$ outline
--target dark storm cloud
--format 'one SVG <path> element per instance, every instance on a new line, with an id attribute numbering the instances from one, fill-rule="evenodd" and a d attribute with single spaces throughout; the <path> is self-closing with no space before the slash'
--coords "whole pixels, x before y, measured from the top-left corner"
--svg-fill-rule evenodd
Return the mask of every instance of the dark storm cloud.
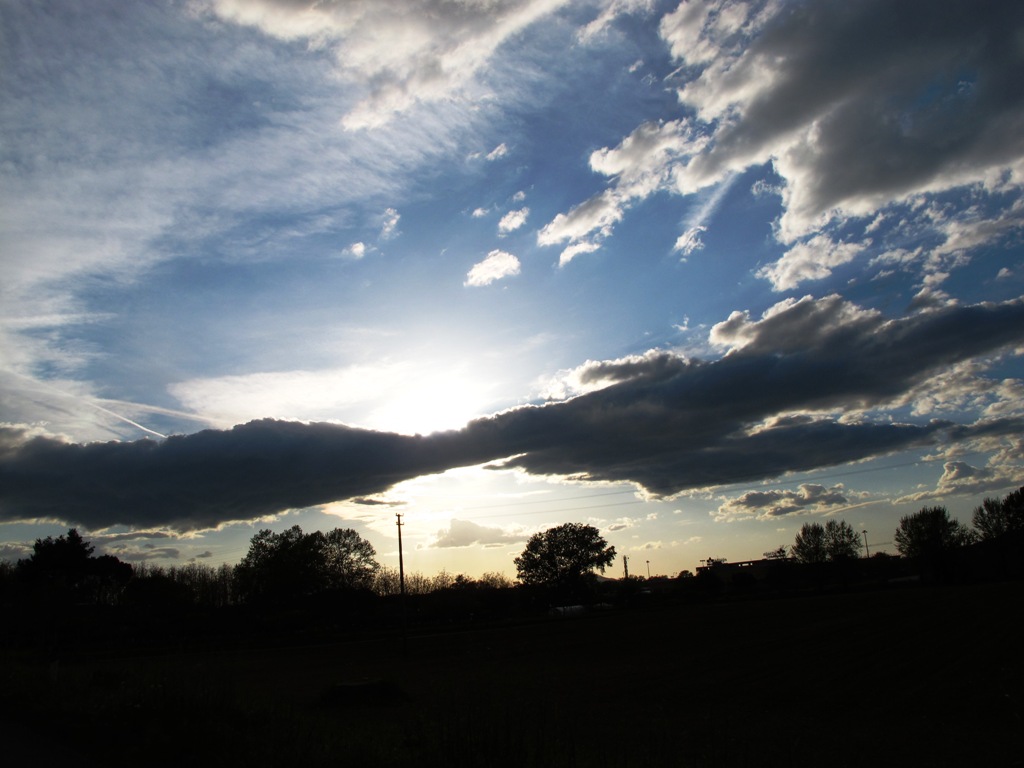
<path id="1" fill-rule="evenodd" d="M 0 516 L 4 519 L 58 518 L 94 528 L 121 523 L 138 527 L 163 526 L 184 530 L 213 527 L 225 521 L 249 519 L 281 511 L 379 492 L 400 481 L 466 463 L 456 448 L 437 450 L 444 441 L 382 433 L 328 424 L 308 424 L 263 420 L 221 431 L 209 430 L 185 436 L 173 436 L 161 442 L 150 440 L 73 445 L 38 437 L 15 446 L 17 429 L 0 431 Z"/>
<path id="2" fill-rule="evenodd" d="M 191 530 L 337 500 L 365 497 L 416 476 L 491 461 L 537 474 L 569 475 L 585 479 L 634 482 L 657 494 L 760 479 L 872 457 L 943 440 L 1016 432 L 1020 422 L 898 424 L 872 419 L 867 409 L 900 402 L 948 366 L 1024 342 L 1024 301 L 943 308 L 892 321 L 835 297 L 780 304 L 758 321 L 737 313 L 713 330 L 712 339 L 731 350 L 716 362 L 688 361 L 664 352 L 609 366 L 602 377 L 618 383 L 561 403 L 519 408 L 469 423 L 463 430 L 409 437 L 327 424 L 306 424 L 267 420 L 158 441 L 70 445 L 8 429 L 0 431 L 0 520 L 54 518 L 95 528 L 115 524 Z M 837 410 L 845 419 L 822 415 Z"/>

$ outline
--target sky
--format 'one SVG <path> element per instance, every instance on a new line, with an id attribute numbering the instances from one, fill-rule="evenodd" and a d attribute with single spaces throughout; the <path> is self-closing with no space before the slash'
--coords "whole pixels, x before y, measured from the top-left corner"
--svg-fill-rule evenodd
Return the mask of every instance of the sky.
<path id="1" fill-rule="evenodd" d="M 804 523 L 842 518 L 864 534 L 870 552 L 889 551 L 900 516 L 940 504 L 965 523 L 984 497 L 1000 497 L 1024 484 L 1024 3 L 1008 1 L 774 0 L 156 0 L 148 3 L 0 0 L 0 557 L 26 557 L 35 539 L 76 527 L 104 553 L 161 566 L 239 561 L 256 530 L 353 528 L 375 546 L 382 565 L 398 566 L 396 515 L 400 514 L 407 571 L 515 575 L 513 561 L 531 534 L 568 521 L 593 524 L 619 553 L 608 574 L 673 575 L 713 556 L 741 562 L 790 543 Z"/>

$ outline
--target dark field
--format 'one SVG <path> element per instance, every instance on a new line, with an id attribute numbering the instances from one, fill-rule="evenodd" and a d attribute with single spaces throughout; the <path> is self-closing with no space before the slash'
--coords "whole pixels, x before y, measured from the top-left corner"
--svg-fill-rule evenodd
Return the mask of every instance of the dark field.
<path id="1" fill-rule="evenodd" d="M 406 653 L 400 634 L 260 648 L 233 646 L 67 652 L 58 664 L 35 652 L 4 650 L 4 764 L 16 765 L 18 756 L 45 763 L 48 753 L 105 766 L 223 765 L 368 766 L 908 766 L 1024 765 L 1024 645 L 1021 630 L 1024 584 L 1008 583 L 955 587 L 921 587 L 755 601 L 663 605 L 452 631 L 410 632 Z"/>

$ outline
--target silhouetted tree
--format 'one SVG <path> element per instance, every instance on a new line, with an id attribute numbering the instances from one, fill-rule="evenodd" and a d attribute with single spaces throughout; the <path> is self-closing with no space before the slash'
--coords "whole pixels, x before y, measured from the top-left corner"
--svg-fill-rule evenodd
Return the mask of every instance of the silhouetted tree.
<path id="1" fill-rule="evenodd" d="M 361 589 L 369 588 L 373 582 L 374 575 L 379 568 L 374 547 L 354 530 L 337 528 L 323 535 L 322 549 L 327 587 L 332 588 Z"/>
<path id="2" fill-rule="evenodd" d="M 370 589 L 376 594 L 381 597 L 400 594 L 400 582 L 398 569 L 384 566 L 375 572 Z"/>
<path id="3" fill-rule="evenodd" d="M 16 585 L 16 570 L 14 564 L 9 561 L 4 560 L 0 560 L 0 602 L 4 602 L 14 594 Z"/>
<path id="4" fill-rule="evenodd" d="M 972 524 L 981 540 L 986 541 L 995 540 L 1008 534 L 1024 532 L 1024 487 L 1007 495 L 1004 499 L 986 498 L 981 505 L 973 511 Z"/>
<path id="5" fill-rule="evenodd" d="M 861 544 L 860 538 L 851 525 L 844 521 L 834 520 L 828 520 L 824 527 L 825 545 L 828 560 L 836 562 L 858 558 Z"/>
<path id="6" fill-rule="evenodd" d="M 787 557 L 787 547 L 784 544 L 776 549 L 762 553 L 765 560 L 785 560 Z"/>
<path id="7" fill-rule="evenodd" d="M 55 571 L 64 571 L 75 572 L 84 570 L 94 551 L 94 546 L 84 540 L 76 528 L 71 528 L 66 535 L 62 535 L 55 539 L 49 535 L 44 539 L 36 539 L 33 546 L 33 554 L 26 560 L 19 560 L 19 567 Z"/>
<path id="8" fill-rule="evenodd" d="M 825 528 L 818 522 L 805 523 L 797 535 L 791 548 L 792 557 L 798 562 L 805 564 L 826 562 L 828 555 Z"/>
<path id="9" fill-rule="evenodd" d="M 134 575 L 131 598 L 134 603 L 145 602 L 138 596 L 152 593 L 158 596 L 158 601 L 167 602 L 165 596 L 172 596 L 171 602 L 181 604 L 194 603 L 201 606 L 222 607 L 232 603 L 234 596 L 234 568 L 225 562 L 216 568 L 203 563 L 193 562 L 167 568 L 147 562 L 140 562 L 133 566 Z M 149 580 L 174 582 L 178 587 L 143 585 L 134 584 Z"/>
<path id="10" fill-rule="evenodd" d="M 20 578 L 38 598 L 63 601 L 67 600 L 93 603 L 114 601 L 118 593 L 131 577 L 131 567 L 109 554 L 93 558 L 94 546 L 83 539 L 76 529 L 72 528 L 66 535 L 36 540 L 33 546 L 33 554 L 27 559 L 19 560 L 17 570 Z"/>
<path id="11" fill-rule="evenodd" d="M 512 580 L 504 574 L 499 572 L 484 572 L 477 581 L 480 586 L 492 589 L 507 589 L 513 586 Z"/>
<path id="12" fill-rule="evenodd" d="M 613 561 L 616 553 L 614 547 L 610 547 L 594 526 L 578 523 L 567 523 L 533 535 L 528 541 L 524 552 L 514 559 L 519 581 L 525 585 L 534 585 L 554 588 L 562 597 L 575 596 L 583 590 L 595 569 L 603 572 Z"/>
<path id="13" fill-rule="evenodd" d="M 455 577 L 444 569 L 439 572 L 430 579 L 429 592 L 443 591 L 451 587 L 455 581 Z"/>
<path id="14" fill-rule="evenodd" d="M 970 544 L 973 539 L 971 532 L 955 519 L 951 519 L 946 508 L 941 506 L 923 508 L 919 511 L 901 518 L 894 540 L 898 551 L 905 557 L 926 557 L 939 555 L 947 551 Z"/>
<path id="15" fill-rule="evenodd" d="M 249 551 L 235 569 L 236 586 L 243 597 L 249 600 L 283 600 L 336 588 L 360 588 L 369 586 L 378 567 L 374 559 L 375 553 L 372 546 L 363 540 L 353 531 L 337 529 L 327 534 L 319 532 L 304 534 L 300 526 L 296 525 L 278 534 L 264 528 L 251 538 Z"/>
<path id="16" fill-rule="evenodd" d="M 170 571 L 161 569 L 147 572 L 143 575 L 136 575 L 126 587 L 122 597 L 122 605 L 161 611 L 171 608 L 183 608 L 195 604 L 195 595 L 188 585 L 174 578 Z"/>
<path id="17" fill-rule="evenodd" d="M 817 522 L 804 524 L 796 537 L 791 549 L 794 559 L 798 562 L 806 564 L 830 561 L 838 562 L 855 558 L 859 555 L 860 540 L 853 528 L 846 521 L 828 520 L 824 526 Z"/>

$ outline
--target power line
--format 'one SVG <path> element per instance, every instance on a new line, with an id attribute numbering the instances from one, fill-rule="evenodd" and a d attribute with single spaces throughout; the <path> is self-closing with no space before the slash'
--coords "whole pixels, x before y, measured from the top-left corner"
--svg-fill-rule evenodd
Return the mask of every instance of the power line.
<path id="1" fill-rule="evenodd" d="M 648 503 L 643 500 L 637 500 L 596 505 L 589 505 L 577 507 L 563 508 L 555 508 L 529 512 L 511 512 L 487 515 L 474 515 L 473 519 L 486 519 L 513 516 L 519 517 L 524 516 L 549 514 L 614 507 Z"/>
<path id="2" fill-rule="evenodd" d="M 503 508 L 513 506 L 523 506 L 550 503 L 552 499 L 546 499 L 521 500 L 495 504 L 479 505 L 462 508 L 468 511 L 483 509 L 488 509 Z M 570 501 L 615 495 L 636 494 L 636 489 L 624 489 L 594 493 L 562 498 L 561 501 Z"/>

